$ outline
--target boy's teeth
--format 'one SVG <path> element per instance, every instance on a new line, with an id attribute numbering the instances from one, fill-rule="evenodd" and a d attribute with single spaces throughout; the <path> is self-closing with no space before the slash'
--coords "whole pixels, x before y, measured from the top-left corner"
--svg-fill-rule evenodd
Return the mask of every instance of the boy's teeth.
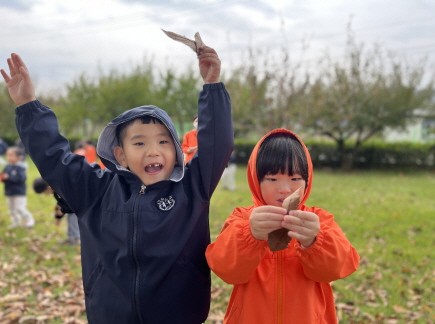
<path id="1" fill-rule="evenodd" d="M 154 163 L 156 164 L 150 164 L 145 167 L 145 171 L 149 172 L 153 172 L 161 170 L 163 166 L 159 163 Z"/>

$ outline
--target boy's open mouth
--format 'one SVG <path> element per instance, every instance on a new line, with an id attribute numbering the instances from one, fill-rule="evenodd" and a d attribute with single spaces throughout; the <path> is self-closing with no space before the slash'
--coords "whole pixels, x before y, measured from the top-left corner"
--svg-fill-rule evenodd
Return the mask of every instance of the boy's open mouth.
<path id="1" fill-rule="evenodd" d="M 159 163 L 153 163 L 155 164 L 150 164 L 145 167 L 145 172 L 150 173 L 152 173 L 160 171 L 163 167 L 163 165 Z"/>

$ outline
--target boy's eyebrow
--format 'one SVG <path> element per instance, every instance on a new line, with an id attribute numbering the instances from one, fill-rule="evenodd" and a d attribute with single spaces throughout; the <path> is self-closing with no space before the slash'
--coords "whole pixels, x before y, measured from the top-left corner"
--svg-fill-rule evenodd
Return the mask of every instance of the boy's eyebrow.
<path id="1" fill-rule="evenodd" d="M 145 138 L 150 137 L 142 134 L 137 134 L 139 135 L 135 135 L 130 138 L 130 141 L 136 140 L 140 138 Z M 163 132 L 155 135 L 157 136 L 155 137 L 170 137 L 170 134 L 167 132 Z"/>

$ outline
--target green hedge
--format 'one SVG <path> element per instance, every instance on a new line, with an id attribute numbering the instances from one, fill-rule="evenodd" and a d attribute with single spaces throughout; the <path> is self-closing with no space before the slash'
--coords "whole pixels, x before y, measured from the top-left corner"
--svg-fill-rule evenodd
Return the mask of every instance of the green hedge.
<path id="1" fill-rule="evenodd" d="M 435 143 L 429 144 L 407 143 L 394 143 L 372 142 L 364 145 L 360 150 L 354 160 L 353 169 L 400 169 L 402 168 L 435 170 Z M 305 142 L 309 150 L 315 168 L 331 168 L 335 169 L 340 168 L 337 149 L 334 143 L 329 143 L 311 140 Z M 240 139 L 236 139 L 235 144 L 236 160 L 239 165 L 246 165 L 256 142 Z M 69 138 L 72 151 L 76 142 L 83 139 L 76 137 Z M 9 145 L 13 145 L 15 138 L 3 138 Z M 347 153 L 349 156 L 352 148 L 347 148 Z M 97 139 L 93 139 L 93 143 L 97 144 Z"/>
<path id="2" fill-rule="evenodd" d="M 378 142 L 366 144 L 362 147 L 354 160 L 353 169 L 387 169 L 396 168 L 435 169 L 435 143 L 429 144 L 403 143 L 387 143 Z M 315 168 L 333 168 L 335 169 L 340 167 L 339 155 L 336 146 L 332 143 L 319 142 L 311 140 L 305 143 L 310 152 L 311 157 Z M 235 140 L 235 149 L 238 164 L 247 164 L 251 153 L 256 142 L 241 140 Z M 351 157 L 351 148 L 346 149 L 348 157 Z"/>

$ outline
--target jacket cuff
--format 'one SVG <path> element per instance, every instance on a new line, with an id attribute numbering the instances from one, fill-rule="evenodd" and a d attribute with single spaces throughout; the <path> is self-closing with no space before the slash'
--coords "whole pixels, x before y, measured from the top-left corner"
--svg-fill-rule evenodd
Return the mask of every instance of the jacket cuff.
<path id="1" fill-rule="evenodd" d="M 322 247 L 324 239 L 324 231 L 319 231 L 314 242 L 311 246 L 305 248 L 301 246 L 301 245 L 297 240 L 293 240 L 295 241 L 294 243 L 296 247 L 298 257 L 299 256 L 306 256 L 314 254 L 321 252 Z"/>
<path id="2" fill-rule="evenodd" d="M 31 101 L 23 105 L 16 107 L 15 111 L 16 115 L 23 114 L 24 114 L 34 109 L 41 108 L 43 107 L 43 104 L 38 100 L 33 100 L 35 101 Z"/>
<path id="3" fill-rule="evenodd" d="M 267 248 L 267 240 L 259 240 L 255 238 L 252 234 L 250 227 L 250 222 L 245 222 L 247 223 L 243 225 L 242 232 L 242 236 L 246 243 L 248 248 L 254 250 L 258 249 Z"/>
<path id="4" fill-rule="evenodd" d="M 217 82 L 219 83 L 204 84 L 203 87 L 203 91 L 223 90 L 225 89 L 225 86 L 223 82 Z"/>

